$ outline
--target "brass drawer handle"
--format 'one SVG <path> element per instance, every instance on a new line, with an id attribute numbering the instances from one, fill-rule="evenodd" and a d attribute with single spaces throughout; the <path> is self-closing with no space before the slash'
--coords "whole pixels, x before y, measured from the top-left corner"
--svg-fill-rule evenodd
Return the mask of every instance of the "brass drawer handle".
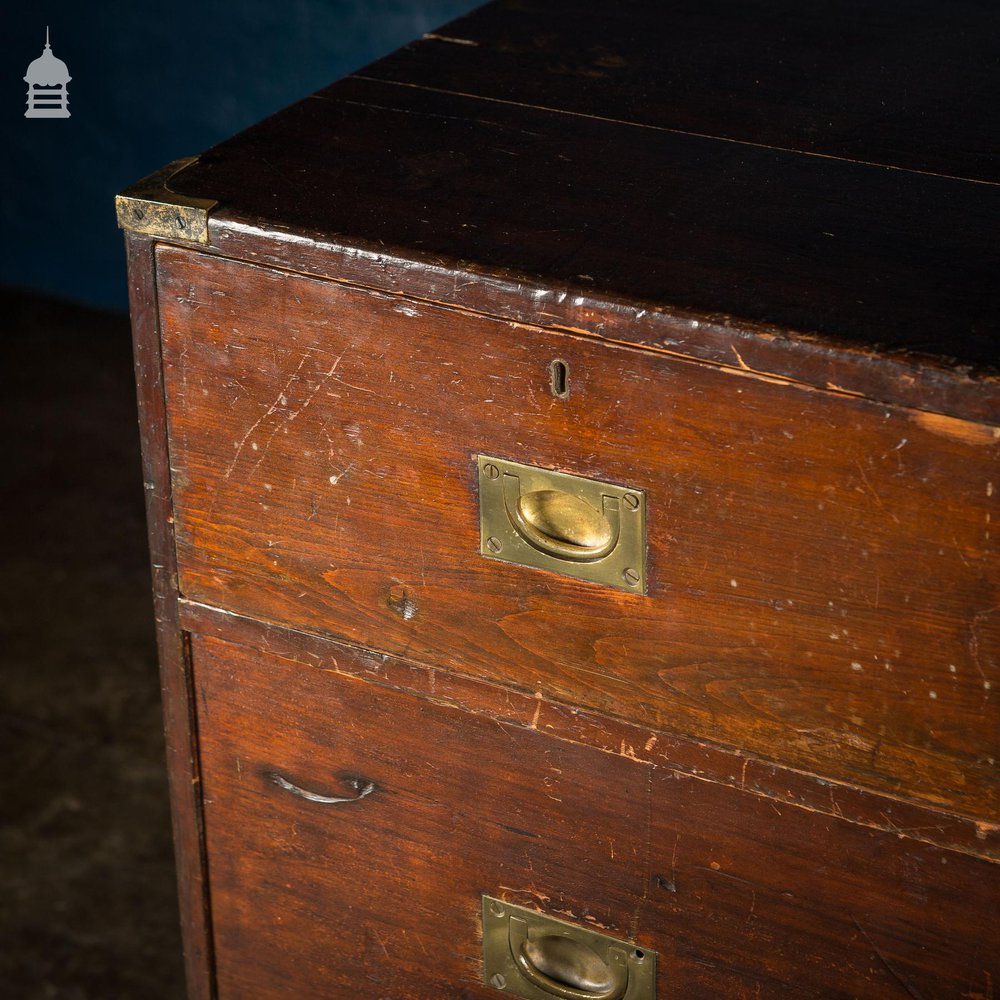
<path id="1" fill-rule="evenodd" d="M 645 491 L 631 486 L 587 478 L 481 454 L 476 457 L 479 475 L 480 553 L 486 558 L 552 572 L 638 594 L 646 594 L 646 572 Z"/>
<path id="2" fill-rule="evenodd" d="M 355 795 L 346 797 L 342 796 L 325 795 L 307 790 L 295 784 L 276 772 L 269 772 L 265 775 L 274 785 L 308 801 L 320 804 L 338 804 L 358 801 L 371 794 L 375 791 L 377 786 L 372 782 L 359 777 L 349 777 L 342 780 L 357 791 Z"/>
<path id="3" fill-rule="evenodd" d="M 513 1000 L 539 1000 L 543 997 L 556 997 L 562 1000 L 655 1000 L 657 956 L 654 952 L 606 935 L 488 895 L 482 895 L 483 980 Z"/>
<path id="4" fill-rule="evenodd" d="M 628 965 L 624 953 L 618 949 L 610 949 L 607 963 L 589 946 L 568 936 L 551 934 L 528 940 L 525 922 L 512 917 L 510 924 L 511 950 L 523 975 L 539 988 L 563 1000 L 619 1000 L 625 995 L 628 985 Z"/>
<path id="5" fill-rule="evenodd" d="M 543 489 L 522 494 L 519 477 L 506 472 L 503 477 L 503 495 L 505 508 L 511 524 L 521 537 L 536 549 L 558 558 L 576 562 L 593 562 L 604 558 L 615 550 L 620 536 L 619 502 L 616 497 L 603 496 L 603 510 L 599 511 L 582 498 L 559 490 Z"/>

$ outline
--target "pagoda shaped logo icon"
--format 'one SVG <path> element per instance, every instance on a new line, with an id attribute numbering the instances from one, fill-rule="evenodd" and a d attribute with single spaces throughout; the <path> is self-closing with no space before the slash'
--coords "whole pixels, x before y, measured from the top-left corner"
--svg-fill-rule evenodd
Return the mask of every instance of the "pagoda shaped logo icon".
<path id="1" fill-rule="evenodd" d="M 52 53 L 49 38 L 49 30 L 47 26 L 45 47 L 41 55 L 28 65 L 24 79 L 28 84 L 26 118 L 70 118 L 68 107 L 68 83 L 71 78 L 66 64 Z"/>

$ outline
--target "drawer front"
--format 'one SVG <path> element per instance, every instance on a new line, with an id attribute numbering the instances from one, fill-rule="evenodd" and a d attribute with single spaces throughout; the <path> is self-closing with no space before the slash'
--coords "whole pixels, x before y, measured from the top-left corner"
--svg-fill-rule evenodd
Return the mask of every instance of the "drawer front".
<path id="1" fill-rule="evenodd" d="M 193 638 L 193 655 L 213 928 L 220 999 L 383 997 L 396 1000 L 499 995 L 481 982 L 480 898 L 484 892 L 658 951 L 658 997 L 934 997 L 985 996 L 1000 974 L 995 944 L 1000 932 L 1000 866 L 589 748 L 338 673 L 355 654 L 340 647 L 331 656 L 265 653 L 215 638 Z"/>
<path id="2" fill-rule="evenodd" d="M 630 931 L 646 885 L 643 867 L 649 810 L 649 767 L 557 741 L 330 672 L 331 660 L 316 668 L 207 638 L 194 644 L 195 681 L 202 698 L 199 725 L 210 881 L 220 1000 L 238 997 L 384 998 L 496 997 L 481 981 L 480 899 L 483 893 L 513 896 L 620 936 Z M 355 800 L 336 803 L 310 801 L 301 792 Z"/>
<path id="3" fill-rule="evenodd" d="M 159 248 L 157 260 L 181 590 L 186 598 L 516 686 L 557 700 L 749 751 L 836 779 L 919 799 L 985 820 L 1000 820 L 996 768 L 1000 753 L 1000 592 L 993 512 L 1000 483 L 997 436 L 992 428 L 877 405 L 868 401 L 583 338 L 536 329 L 173 248 Z M 480 453 L 635 487 L 646 495 L 648 593 L 642 596 L 480 556 L 476 458 Z M 550 365 L 557 358 L 568 364 L 568 395 L 558 399 L 550 390 Z"/>

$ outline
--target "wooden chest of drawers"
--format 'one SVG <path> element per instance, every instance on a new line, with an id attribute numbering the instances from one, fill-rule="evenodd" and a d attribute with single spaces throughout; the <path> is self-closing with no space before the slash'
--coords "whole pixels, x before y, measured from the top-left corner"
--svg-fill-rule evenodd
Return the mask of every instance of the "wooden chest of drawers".
<path id="1" fill-rule="evenodd" d="M 997 377 L 1000 203 L 995 13 L 970 6 L 799 5 L 773 0 L 757 10 L 723 0 L 709 5 L 494 3 L 189 161 L 176 163 L 118 198 L 127 246 L 189 990 L 197 998 L 676 997 L 992 997 L 1000 974 L 1000 569 L 994 517 L 1000 480 L 1000 381 Z"/>

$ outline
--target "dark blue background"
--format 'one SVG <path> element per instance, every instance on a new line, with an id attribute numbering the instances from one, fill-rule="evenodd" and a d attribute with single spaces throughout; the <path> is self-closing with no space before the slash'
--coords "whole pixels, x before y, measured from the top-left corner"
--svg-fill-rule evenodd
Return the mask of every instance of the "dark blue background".
<path id="1" fill-rule="evenodd" d="M 293 0 L 282 2 L 199 3 L 183 0 L 86 4 L 63 2 L 9 4 L 4 12 L 0 104 L 2 199 L 0 203 L 0 283 L 29 288 L 97 305 L 125 308 L 126 294 L 122 241 L 115 223 L 113 197 L 117 191 L 175 158 L 196 153 L 475 6 L 478 0 Z M 24 119 L 27 64 L 41 54 L 48 23 L 53 53 L 69 65 L 70 119 Z"/>

